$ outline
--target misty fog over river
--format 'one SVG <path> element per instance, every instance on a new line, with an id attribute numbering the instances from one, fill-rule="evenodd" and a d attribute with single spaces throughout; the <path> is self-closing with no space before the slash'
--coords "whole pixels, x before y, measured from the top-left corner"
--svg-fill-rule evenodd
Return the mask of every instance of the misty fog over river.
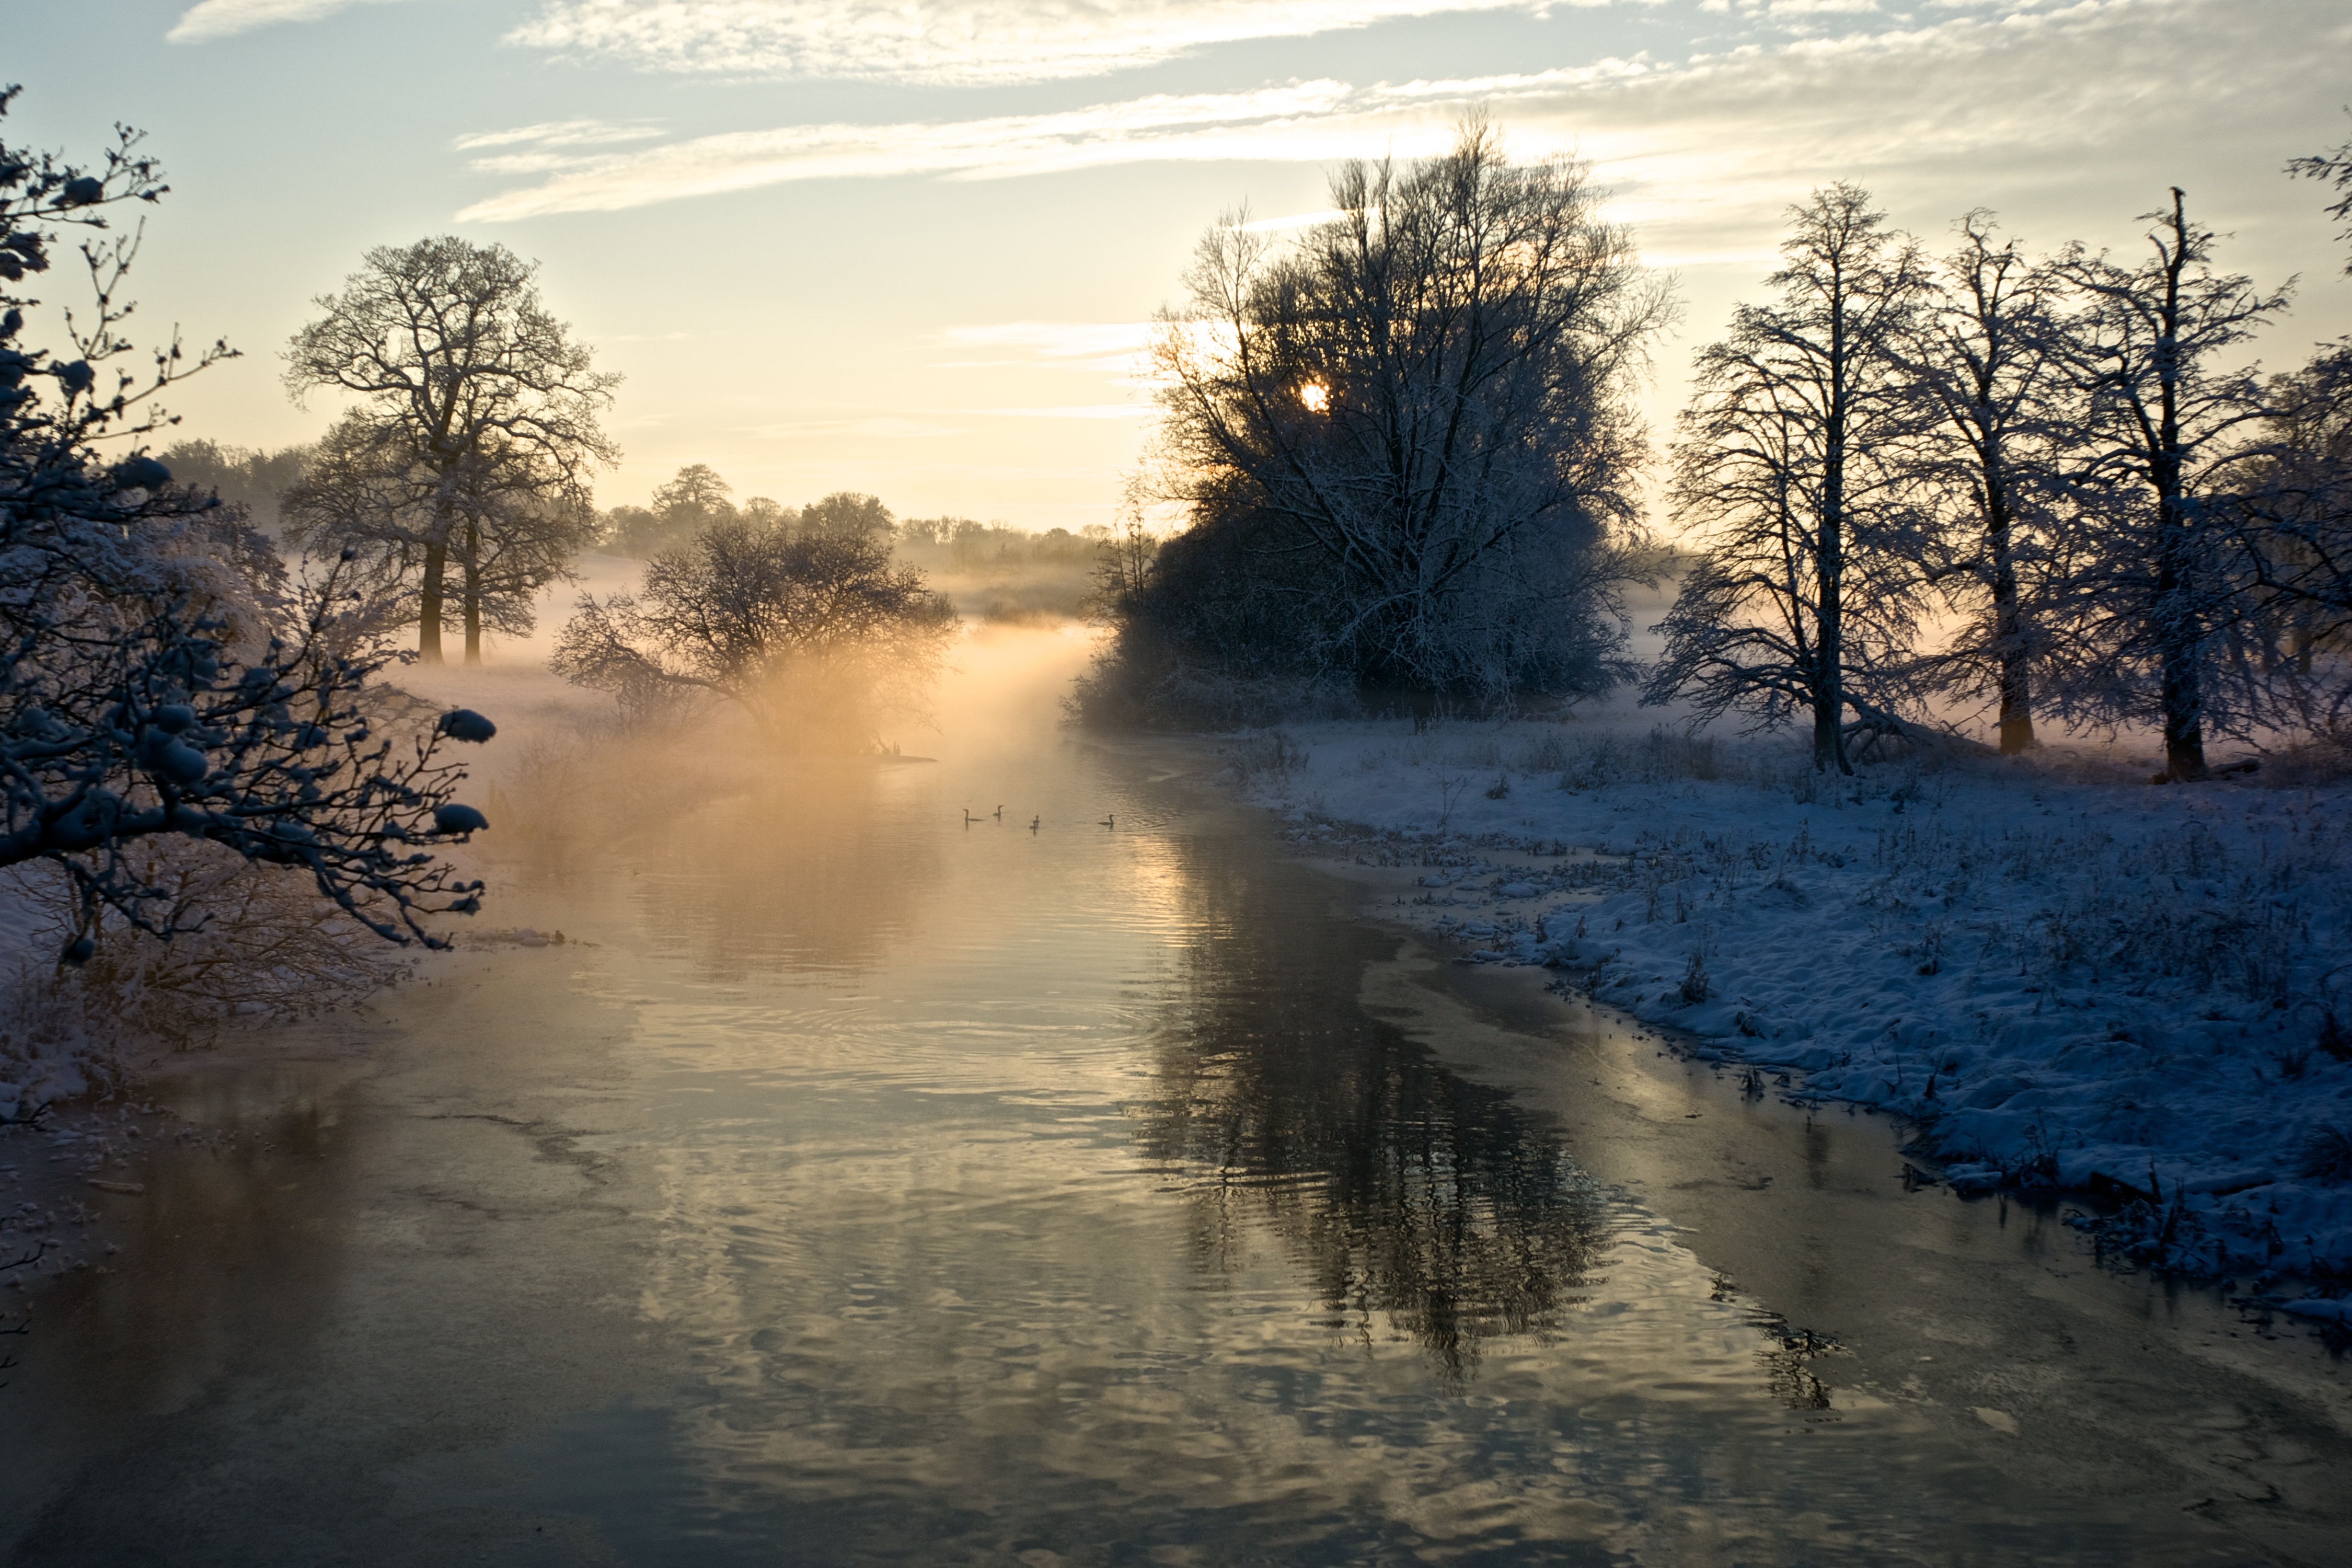
<path id="1" fill-rule="evenodd" d="M 492 840 L 487 932 L 526 927 L 563 942 L 479 942 L 364 1011 L 202 1058 L 157 1094 L 203 1133 L 150 1159 L 117 1268 L 50 1286 L 0 1402 L 0 1556 L 45 1563 L 2189 1563 L 2344 1560 L 2343 1369 L 2303 1339 L 2273 1341 L 2210 1294 L 2101 1271 L 2056 1213 L 1907 1187 L 1885 1122 L 1793 1110 L 1667 1054 L 1638 1026 L 1543 993 L 1541 971 L 1475 971 L 1351 912 L 1391 895 L 1370 873 L 1307 865 L 1213 783 L 1206 746 L 1097 745 L 1057 721 L 1082 640 L 1029 630 L 970 644 L 919 761 L 788 760 L 754 785 Z"/>

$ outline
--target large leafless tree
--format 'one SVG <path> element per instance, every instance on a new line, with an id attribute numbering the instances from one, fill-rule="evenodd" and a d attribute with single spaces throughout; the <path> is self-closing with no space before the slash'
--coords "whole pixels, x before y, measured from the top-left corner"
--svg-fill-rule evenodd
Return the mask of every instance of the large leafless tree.
<path id="1" fill-rule="evenodd" d="M 1269 562 L 1264 580 L 1300 600 L 1291 620 L 1316 628 L 1322 660 L 1370 686 L 1492 700 L 1564 637 L 1585 651 L 1612 645 L 1613 589 L 1629 569 L 1620 547 L 1637 523 L 1633 483 L 1644 445 L 1630 396 L 1650 336 L 1670 313 L 1666 292 L 1639 264 L 1627 230 L 1604 221 L 1585 166 L 1568 159 L 1513 163 L 1494 130 L 1474 121 L 1448 154 L 1407 165 L 1348 163 L 1332 179 L 1333 217 L 1287 243 L 1235 220 L 1209 230 L 1186 277 L 1187 305 L 1162 317 L 1155 352 L 1164 383 L 1163 458 L 1196 528 L 1244 527 L 1303 563 Z"/>
<path id="2" fill-rule="evenodd" d="M 287 385 L 299 397 L 317 389 L 340 389 L 359 400 L 336 438 L 371 477 L 335 504 L 308 489 L 314 510 L 289 504 L 290 521 L 326 512 L 339 529 L 377 528 L 379 556 L 415 576 L 421 658 L 438 663 L 452 562 L 459 565 L 469 662 L 478 661 L 486 542 L 509 522 L 585 514 L 589 477 L 616 454 L 597 422 L 619 377 L 593 369 L 592 352 L 547 310 L 537 289 L 536 268 L 502 247 L 445 237 L 372 250 L 341 292 L 314 301 L 325 313 L 293 336 L 288 353 Z M 369 509 L 398 493 L 400 507 Z"/>
<path id="3" fill-rule="evenodd" d="M 2149 215 L 2148 255 L 2133 266 L 2074 245 L 2058 261 L 2055 274 L 2082 301 L 2068 335 L 2067 365 L 2085 401 L 2081 485 L 2095 511 L 2096 548 L 2072 575 L 2073 679 L 2063 697 L 2073 716 L 2095 721 L 2151 721 L 2161 729 L 2167 777 L 2186 782 L 2206 774 L 2206 739 L 2215 727 L 2240 731 L 2276 718 L 2266 686 L 2264 630 L 2242 588 L 2232 545 L 2248 458 L 2267 410 L 2252 367 L 2224 362 L 2271 316 L 2286 309 L 2287 290 L 2263 293 L 2245 276 L 2215 272 L 2210 265 L 2214 234 L 2187 219 L 2184 193 L 2175 187 L 2169 208 Z"/>
<path id="4" fill-rule="evenodd" d="M 2060 289 L 2049 268 L 2028 258 L 2014 239 L 2000 239 L 1990 214 L 1978 210 L 1958 222 L 1960 243 L 1944 263 L 1915 340 L 1903 348 L 1928 418 L 1913 478 L 1927 492 L 1920 508 L 1933 521 L 1921 563 L 1961 621 L 1951 646 L 1927 660 L 1920 672 L 1930 688 L 1990 697 L 1997 706 L 1999 749 L 2007 755 L 2032 747 L 2035 671 L 2046 659 L 2053 581 L 2063 570 L 2067 468 L 2076 432 L 2056 316 Z"/>
<path id="5" fill-rule="evenodd" d="M 1810 712 L 1816 768 L 1851 771 L 1843 731 L 1848 708 L 1876 710 L 1857 688 L 1907 657 L 1915 638 L 1922 546 L 1909 461 L 1927 417 L 1903 352 L 1918 335 L 1929 291 L 1927 266 L 1912 240 L 1889 229 L 1864 190 L 1840 183 L 1791 210 L 1791 233 L 1781 247 L 1787 263 L 1768 280 L 1780 292 L 1775 305 L 1738 307 L 1728 336 L 1701 352 L 1674 460 L 1670 502 L 1678 523 L 1696 533 L 1704 550 L 1662 626 L 1666 642 L 1644 700 L 1689 700 L 1703 718 L 1738 710 L 1770 726 Z"/>

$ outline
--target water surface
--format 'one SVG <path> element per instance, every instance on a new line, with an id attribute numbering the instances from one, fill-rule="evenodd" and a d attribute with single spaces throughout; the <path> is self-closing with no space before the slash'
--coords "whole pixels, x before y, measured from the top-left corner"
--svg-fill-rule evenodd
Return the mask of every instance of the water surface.
<path id="1" fill-rule="evenodd" d="M 506 849 L 496 921 L 565 931 L 565 944 L 478 951 L 353 1020 L 188 1064 L 165 1091 L 210 1140 L 155 1158 L 115 1270 L 52 1289 L 0 1404 L 0 1536 L 21 1563 L 2228 1563 L 2343 1560 L 2341 1370 L 2293 1344 L 2249 1369 L 2215 1303 L 2097 1276 L 2051 1215 L 1906 1192 L 1884 1127 L 1803 1119 L 1678 1068 L 1633 1031 L 1343 917 L 1362 889 L 1284 858 L 1266 826 L 1225 805 L 1176 750 L 1093 747 L 1052 723 L 1049 657 L 1022 683 L 952 693 L 935 764 L 781 763 L 763 783 Z"/>

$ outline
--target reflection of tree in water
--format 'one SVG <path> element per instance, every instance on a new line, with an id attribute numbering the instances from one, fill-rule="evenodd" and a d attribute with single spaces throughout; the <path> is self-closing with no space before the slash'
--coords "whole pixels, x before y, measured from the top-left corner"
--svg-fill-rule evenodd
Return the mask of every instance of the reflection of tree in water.
<path id="1" fill-rule="evenodd" d="M 1766 1376 L 1766 1389 L 1790 1410 L 1829 1410 L 1833 1408 L 1831 1387 L 1811 1368 L 1813 1362 L 1826 1356 L 1845 1353 L 1835 1338 L 1790 1325 L 1782 1319 L 1772 1315 L 1758 1324 L 1772 1342 L 1757 1355 Z"/>
<path id="2" fill-rule="evenodd" d="M 1140 1140 L 1153 1157 L 1189 1172 L 1201 1266 L 1213 1272 L 1234 1268 L 1249 1231 L 1268 1222 L 1312 1272 L 1334 1324 L 1370 1339 L 1375 1313 L 1420 1342 L 1451 1375 L 1467 1375 L 1487 1337 L 1547 1331 L 1584 1284 L 1608 1239 L 1606 1205 L 1550 1132 L 1503 1091 L 1463 1080 L 1393 1027 L 1364 1015 L 1356 993 L 1364 963 L 1391 951 L 1389 942 L 1307 909 L 1272 908 L 1286 878 L 1265 878 L 1230 858 L 1251 847 L 1206 843 L 1179 849 L 1202 931 L 1162 1027 L 1156 1098 L 1139 1109 Z"/>
<path id="3" fill-rule="evenodd" d="M 1760 1309 L 1750 1309 L 1749 1321 L 1769 1342 L 1756 1354 L 1765 1378 L 1765 1388 L 1779 1403 L 1794 1411 L 1826 1411 L 1834 1409 L 1832 1388 L 1812 1368 L 1811 1363 L 1825 1357 L 1848 1353 L 1836 1337 L 1790 1324 L 1782 1314 Z M 1734 1302 L 1740 1292 L 1738 1284 L 1727 1276 L 1717 1272 L 1713 1280 L 1710 1300 L 1718 1303 Z"/>

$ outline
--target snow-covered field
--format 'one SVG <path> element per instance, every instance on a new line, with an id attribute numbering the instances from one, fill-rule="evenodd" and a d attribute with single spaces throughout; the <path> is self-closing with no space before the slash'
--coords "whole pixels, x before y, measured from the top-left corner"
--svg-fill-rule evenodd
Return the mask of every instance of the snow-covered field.
<path id="1" fill-rule="evenodd" d="M 1229 742 L 1230 779 L 1259 804 L 1280 810 L 1308 853 L 1418 870 L 1383 915 L 1461 942 L 1482 962 L 1548 964 L 1601 1000 L 1695 1037 L 1699 1055 L 1754 1067 L 1759 1089 L 1885 1108 L 1917 1124 L 1922 1155 L 1963 1190 L 2033 1184 L 2095 1193 L 2100 1242 L 2165 1267 L 2210 1274 L 2283 1272 L 2327 1281 L 2352 1273 L 2352 789 L 2235 781 L 2158 789 L 2126 761 L 2053 750 L 2030 759 L 1882 762 L 1852 779 L 1819 778 L 1791 740 L 1693 739 L 1622 707 L 1564 723 L 1453 724 L 1417 736 L 1401 723 L 1317 723 Z M 2322 1318 L 2346 1310 L 2324 1289 L 2297 1307 Z"/>

